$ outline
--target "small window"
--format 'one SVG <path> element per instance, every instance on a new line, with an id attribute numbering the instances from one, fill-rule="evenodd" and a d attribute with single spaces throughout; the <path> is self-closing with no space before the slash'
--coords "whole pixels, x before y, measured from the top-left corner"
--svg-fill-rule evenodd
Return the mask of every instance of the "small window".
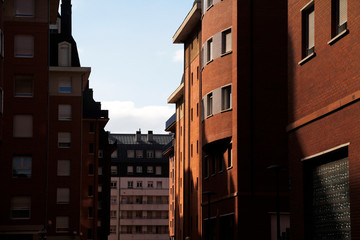
<path id="1" fill-rule="evenodd" d="M 220 153 L 218 156 L 218 168 L 219 172 L 225 171 L 224 170 L 224 166 L 225 164 L 223 154 Z"/>
<path id="2" fill-rule="evenodd" d="M 111 166 L 111 175 L 117 175 L 118 174 L 118 170 L 117 166 Z"/>
<path id="3" fill-rule="evenodd" d="M 162 152 L 161 150 L 156 150 L 155 153 L 155 157 L 159 159 L 163 157 Z"/>
<path id="4" fill-rule="evenodd" d="M 57 176 L 70 176 L 70 160 L 58 160 L 57 171 Z"/>
<path id="5" fill-rule="evenodd" d="M 57 188 L 57 204 L 68 204 L 70 201 L 70 189 L 68 188 Z"/>
<path id="6" fill-rule="evenodd" d="M 127 158 L 134 158 L 135 155 L 134 150 L 127 150 Z"/>
<path id="7" fill-rule="evenodd" d="M 117 197 L 115 196 L 111 196 L 110 201 L 111 205 L 116 205 L 117 203 Z"/>
<path id="8" fill-rule="evenodd" d="M 137 181 L 137 188 L 142 188 L 142 181 Z"/>
<path id="9" fill-rule="evenodd" d="M 58 216 L 60 217 L 56 217 L 56 232 L 68 232 L 69 230 L 69 217 L 63 216 Z"/>
<path id="10" fill-rule="evenodd" d="M 90 122 L 89 125 L 89 131 L 90 133 L 94 133 L 95 128 L 94 123 L 95 122 Z"/>
<path id="11" fill-rule="evenodd" d="M 303 58 L 304 58 L 314 53 L 315 37 L 315 21 L 314 4 L 313 1 L 310 5 L 305 8 L 302 12 L 302 38 Z"/>
<path id="12" fill-rule="evenodd" d="M 204 176 L 205 178 L 209 177 L 209 157 L 207 156 L 205 156 L 204 161 Z"/>
<path id="13" fill-rule="evenodd" d="M 161 175 L 162 173 L 162 167 L 160 166 L 156 166 L 156 175 Z"/>
<path id="14" fill-rule="evenodd" d="M 12 176 L 18 178 L 30 178 L 32 174 L 32 157 L 28 156 L 16 156 L 14 157 L 13 158 L 13 167 Z"/>
<path id="15" fill-rule="evenodd" d="M 58 135 L 58 147 L 61 148 L 70 148 L 71 146 L 71 133 L 69 132 L 59 132 Z"/>
<path id="16" fill-rule="evenodd" d="M 148 158 L 154 158 L 154 151 L 152 150 L 148 150 L 146 151 L 147 157 Z"/>
<path id="17" fill-rule="evenodd" d="M 117 150 L 116 150 L 111 154 L 111 158 L 117 158 Z"/>
<path id="18" fill-rule="evenodd" d="M 102 192 L 102 185 L 100 183 L 98 186 L 98 192 Z"/>
<path id="19" fill-rule="evenodd" d="M 99 176 L 103 175 L 103 168 L 102 167 L 98 167 L 98 174 Z"/>
<path id="20" fill-rule="evenodd" d="M 89 143 L 89 154 L 94 154 L 94 143 Z"/>
<path id="21" fill-rule="evenodd" d="M 133 181 L 128 181 L 128 188 L 131 188 L 129 189 L 133 188 Z"/>
<path id="22" fill-rule="evenodd" d="M 89 164 L 88 169 L 88 175 L 94 175 L 94 165 L 93 164 Z"/>
<path id="23" fill-rule="evenodd" d="M 59 43 L 58 48 L 58 65 L 64 67 L 71 66 L 71 44 L 66 42 L 62 42 L 64 43 Z"/>
<path id="24" fill-rule="evenodd" d="M 137 174 L 138 173 L 142 173 L 142 166 L 137 166 L 136 169 Z"/>
<path id="25" fill-rule="evenodd" d="M 70 78 L 63 78 L 59 79 L 59 93 L 72 93 L 72 79 Z"/>
<path id="26" fill-rule="evenodd" d="M 31 75 L 15 75 L 15 79 L 14 93 L 15 97 L 32 97 L 33 95 L 33 76 Z"/>
<path id="27" fill-rule="evenodd" d="M 162 182 L 161 181 L 157 181 L 157 187 L 158 189 L 162 189 Z"/>
<path id="28" fill-rule="evenodd" d="M 58 105 L 58 119 L 61 120 L 71 120 L 72 118 L 72 106 L 70 105 L 66 105 L 60 104 L 62 105 Z"/>
<path id="29" fill-rule="evenodd" d="M 14 40 L 14 56 L 20 58 L 30 58 L 34 57 L 34 36 L 30 35 L 15 35 Z"/>
<path id="30" fill-rule="evenodd" d="M 209 62 L 213 60 L 213 40 L 212 38 L 208 40 L 207 43 L 207 62 Z"/>
<path id="31" fill-rule="evenodd" d="M 211 116 L 213 113 L 213 94 L 211 93 L 210 92 L 207 96 L 207 117 Z"/>
<path id="32" fill-rule="evenodd" d="M 103 158 L 103 150 L 99 149 L 98 152 L 98 157 L 99 159 Z"/>
<path id="33" fill-rule="evenodd" d="M 11 219 L 30 219 L 31 200 L 31 198 L 29 197 L 13 197 L 11 200 Z"/>
<path id="34" fill-rule="evenodd" d="M 0 116 L 3 115 L 3 91 L 1 87 L 0 90 Z"/>
<path id="35" fill-rule="evenodd" d="M 110 234 L 116 234 L 116 225 L 110 225 Z M 110 217 L 112 218 L 116 218 L 116 216 L 114 217 Z"/>
<path id="36" fill-rule="evenodd" d="M 233 159 L 232 148 L 232 144 L 230 144 L 228 148 L 228 167 L 232 167 L 233 165 L 233 161 L 232 157 Z"/>
<path id="37" fill-rule="evenodd" d="M 93 208 L 92 207 L 88 207 L 88 218 L 91 219 L 93 218 Z M 89 237 L 88 235 L 88 239 L 91 239 L 93 238 L 89 238 Z"/>
<path id="38" fill-rule="evenodd" d="M 13 120 L 13 136 L 19 138 L 29 138 L 33 136 L 33 116 L 31 115 L 14 115 Z"/>
<path id="39" fill-rule="evenodd" d="M 211 156 L 211 175 L 214 175 L 216 172 L 216 160 L 215 156 Z"/>
<path id="40" fill-rule="evenodd" d="M 34 15 L 35 10 L 34 5 L 34 0 L 15 0 L 15 5 L 14 3 L 15 11 L 15 16 L 18 17 L 33 17 Z"/>
<path id="41" fill-rule="evenodd" d="M 222 96 L 221 100 L 222 110 L 226 110 L 231 108 L 232 106 L 232 96 L 231 85 L 229 86 L 223 87 L 221 91 L 221 96 Z"/>
<path id="42" fill-rule="evenodd" d="M 117 182 L 116 181 L 112 181 L 110 184 L 110 188 L 115 189 L 117 188 Z"/>
<path id="43" fill-rule="evenodd" d="M 93 187 L 94 186 L 90 185 L 88 187 L 88 195 L 89 197 L 93 197 L 94 192 L 93 191 Z"/>
<path id="44" fill-rule="evenodd" d="M 222 54 L 228 53 L 232 51 L 232 36 L 231 29 L 228 29 L 222 32 Z"/>
<path id="45" fill-rule="evenodd" d="M 136 150 L 136 158 L 143 158 L 143 150 Z"/>
<path id="46" fill-rule="evenodd" d="M 153 181 L 148 181 L 148 188 L 153 188 Z"/>
<path id="47" fill-rule="evenodd" d="M 111 210 L 110 213 L 110 218 L 116 218 L 117 216 L 117 212 L 113 210 Z"/>
<path id="48" fill-rule="evenodd" d="M 347 29 L 347 1 L 349 0 L 332 0 L 332 37 L 334 37 L 341 33 L 342 32 Z"/>
<path id="49" fill-rule="evenodd" d="M 127 166 L 127 171 L 128 175 L 132 175 L 134 173 L 133 166 Z"/>
<path id="50" fill-rule="evenodd" d="M 147 173 L 153 173 L 154 171 L 153 166 L 147 166 Z"/>

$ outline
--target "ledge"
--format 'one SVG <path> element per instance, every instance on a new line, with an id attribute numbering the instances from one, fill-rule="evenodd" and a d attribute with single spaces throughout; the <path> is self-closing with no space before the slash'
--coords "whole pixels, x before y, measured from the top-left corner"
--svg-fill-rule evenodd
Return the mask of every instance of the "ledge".
<path id="1" fill-rule="evenodd" d="M 300 61 L 299 60 L 298 65 L 303 65 L 304 64 L 311 59 L 316 56 L 316 53 L 314 52 L 312 53 Z"/>
<path id="2" fill-rule="evenodd" d="M 350 30 L 346 29 L 340 33 L 333 38 L 326 44 L 331 45 L 332 45 L 345 36 L 350 32 L 348 31 Z"/>

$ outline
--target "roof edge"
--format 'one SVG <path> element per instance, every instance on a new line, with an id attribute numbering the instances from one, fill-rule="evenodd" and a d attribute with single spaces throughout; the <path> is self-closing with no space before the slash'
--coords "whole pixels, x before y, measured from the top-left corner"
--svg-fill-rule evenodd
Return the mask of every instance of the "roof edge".
<path id="1" fill-rule="evenodd" d="M 198 2 L 194 2 L 194 4 L 192 8 L 185 18 L 183 22 L 180 26 L 176 32 L 173 37 L 173 43 L 184 43 L 185 40 L 188 35 L 191 31 L 201 19 L 201 2 L 196 1 Z"/>

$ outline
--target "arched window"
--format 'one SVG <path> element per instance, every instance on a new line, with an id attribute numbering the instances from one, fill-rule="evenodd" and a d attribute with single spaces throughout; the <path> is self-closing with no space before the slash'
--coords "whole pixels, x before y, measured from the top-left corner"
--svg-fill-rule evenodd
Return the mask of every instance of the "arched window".
<path id="1" fill-rule="evenodd" d="M 71 66 L 71 44 L 67 42 L 61 42 L 63 43 L 59 43 L 58 48 L 58 65 L 64 67 Z"/>

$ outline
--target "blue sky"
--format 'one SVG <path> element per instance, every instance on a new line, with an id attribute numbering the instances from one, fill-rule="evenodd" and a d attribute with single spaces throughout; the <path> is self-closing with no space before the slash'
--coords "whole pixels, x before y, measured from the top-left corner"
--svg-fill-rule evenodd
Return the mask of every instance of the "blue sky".
<path id="1" fill-rule="evenodd" d="M 140 128 L 143 133 L 153 129 L 155 133 L 164 133 L 165 121 L 175 112 L 175 106 L 167 104 L 167 99 L 180 83 L 183 71 L 183 44 L 172 44 L 172 37 L 192 7 L 193 0 L 183 0 L 179 1 L 171 0 L 105 0 L 101 1 L 89 0 L 72 0 L 73 9 L 73 35 L 78 47 L 81 65 L 85 67 L 92 67 L 90 78 L 90 87 L 94 89 L 94 100 L 102 102 L 102 108 L 109 110 L 110 120 L 105 130 L 118 133 L 133 133 Z"/>

